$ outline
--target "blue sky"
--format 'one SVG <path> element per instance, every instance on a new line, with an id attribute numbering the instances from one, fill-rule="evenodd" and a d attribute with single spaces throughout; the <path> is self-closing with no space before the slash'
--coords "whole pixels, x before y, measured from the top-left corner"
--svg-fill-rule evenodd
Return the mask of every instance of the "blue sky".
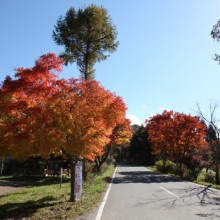
<path id="1" fill-rule="evenodd" d="M 117 95 L 122 96 L 128 108 L 127 115 L 138 123 L 157 113 L 161 113 L 163 109 L 170 109 L 188 114 L 195 114 L 196 102 L 200 103 L 204 111 L 210 100 L 219 101 L 220 95 L 220 67 L 213 59 L 215 53 L 220 53 L 220 43 L 213 40 L 210 35 L 212 27 L 220 18 L 220 0 L 214 0 L 140 0 L 45 0 L 9 0 L 0 2 L 0 25 L 1 29 L 0 40 L 0 81 L 4 80 L 6 75 L 14 75 L 14 68 L 21 67 L 32 67 L 36 59 L 43 54 L 50 52 L 58 54 L 63 50 L 63 46 L 57 46 L 52 39 L 52 32 L 57 20 L 60 15 L 64 15 L 71 6 L 76 8 L 85 7 L 91 4 L 101 5 L 107 9 L 118 31 L 118 39 L 120 43 L 118 50 L 105 61 L 95 64 L 96 78 L 107 89 L 114 91 Z M 61 76 L 67 78 L 80 76 L 75 64 L 64 68 Z"/>

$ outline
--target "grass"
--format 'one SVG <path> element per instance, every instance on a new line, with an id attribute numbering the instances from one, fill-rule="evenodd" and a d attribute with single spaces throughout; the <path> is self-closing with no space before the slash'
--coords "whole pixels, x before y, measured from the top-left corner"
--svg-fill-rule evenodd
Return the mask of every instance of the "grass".
<path id="1" fill-rule="evenodd" d="M 205 181 L 205 170 L 202 170 L 202 173 L 201 171 L 197 179 L 197 180 L 190 181 L 201 185 L 207 186 L 208 185 L 212 185 L 213 188 L 220 189 L 220 185 L 218 184 L 212 183 Z M 186 178 L 182 177 L 179 175 L 178 175 L 171 173 L 166 173 L 167 175 L 175 177 L 180 179 L 187 180 Z M 159 171 L 158 171 L 156 166 L 154 165 L 146 167 L 153 171 L 157 172 L 161 172 Z"/>
<path id="2" fill-rule="evenodd" d="M 153 171 L 158 172 L 159 172 L 156 167 L 155 165 L 150 165 L 152 166 L 148 166 L 147 168 Z"/>
<path id="3" fill-rule="evenodd" d="M 193 181 L 196 183 L 203 185 L 209 185 L 211 184 L 213 188 L 220 189 L 220 185 L 218 184 L 213 183 L 213 181 L 211 182 L 209 182 L 205 181 L 205 177 L 206 173 L 205 170 L 202 170 L 199 175 L 197 179 L 198 180 Z M 212 171 L 213 172 L 209 171 L 209 173 L 211 172 L 214 177 L 215 175 L 216 174 Z M 214 178 L 212 179 L 214 180 Z"/>
<path id="4" fill-rule="evenodd" d="M 28 187 L 18 191 L 12 193 L 6 196 L 0 197 L 0 220 L 9 219 L 31 219 L 35 220 L 52 219 L 69 219 L 80 215 L 84 215 L 92 209 L 97 201 L 101 198 L 102 193 L 106 188 L 111 177 L 114 171 L 114 166 L 109 166 L 101 175 L 89 174 L 88 179 L 83 185 L 83 196 L 82 201 L 74 203 L 69 202 L 70 194 L 70 183 L 69 179 L 65 179 L 60 189 L 60 182 L 59 178 L 23 178 L 25 177 L 8 178 L 8 180 L 12 179 L 14 181 L 21 181 L 27 183 Z"/>

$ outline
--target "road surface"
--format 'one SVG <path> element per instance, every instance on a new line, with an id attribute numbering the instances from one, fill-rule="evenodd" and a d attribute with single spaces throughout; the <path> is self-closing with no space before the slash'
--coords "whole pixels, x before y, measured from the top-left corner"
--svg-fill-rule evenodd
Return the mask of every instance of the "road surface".
<path id="1" fill-rule="evenodd" d="M 151 171 L 143 167 L 139 167 L 122 165 L 117 167 L 114 179 L 112 181 L 110 190 L 102 213 L 98 212 L 100 217 L 96 217 L 96 220 L 163 220 L 203 220 L 210 219 L 215 220 L 220 219 L 220 191 L 209 188 L 207 188 L 188 182 L 184 181 Z"/>

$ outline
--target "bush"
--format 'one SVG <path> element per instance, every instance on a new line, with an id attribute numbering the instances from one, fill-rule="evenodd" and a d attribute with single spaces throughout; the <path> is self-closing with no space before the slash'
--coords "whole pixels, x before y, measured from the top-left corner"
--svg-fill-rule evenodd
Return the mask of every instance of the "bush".
<path id="1" fill-rule="evenodd" d="M 175 174 L 180 175 L 178 176 L 184 177 L 182 178 L 189 181 L 193 181 L 197 179 L 199 174 L 201 170 L 200 168 L 196 169 L 192 169 L 188 167 L 184 164 L 182 164 L 181 168 L 179 167 L 176 169 Z"/>
<path id="2" fill-rule="evenodd" d="M 205 182 L 214 183 L 215 183 L 215 176 L 214 172 L 210 171 L 209 171 L 205 173 L 204 180 Z"/>
<path id="3" fill-rule="evenodd" d="M 176 169 L 176 164 L 174 162 L 170 161 L 171 160 L 166 161 L 165 167 L 164 169 L 163 162 L 164 161 L 160 160 L 155 163 L 155 164 L 158 171 L 168 173 L 173 173 Z"/>
<path id="4" fill-rule="evenodd" d="M 109 157 L 106 159 L 106 163 L 109 165 L 113 164 L 114 166 L 115 162 L 115 159 L 111 157 Z"/>
<path id="5" fill-rule="evenodd" d="M 184 179 L 191 181 L 195 180 L 196 178 L 197 180 L 197 175 L 191 170 L 186 168 L 185 166 L 183 170 L 183 175 L 182 175 Z"/>

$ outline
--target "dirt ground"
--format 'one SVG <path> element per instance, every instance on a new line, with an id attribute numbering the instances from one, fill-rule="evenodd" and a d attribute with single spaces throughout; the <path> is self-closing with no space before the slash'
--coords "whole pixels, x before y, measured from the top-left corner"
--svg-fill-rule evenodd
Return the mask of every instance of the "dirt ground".
<path id="1" fill-rule="evenodd" d="M 25 183 L 21 182 L 4 180 L 0 180 L 0 197 L 8 194 L 14 191 L 17 191 L 23 188 L 24 186 L 25 188 Z"/>

